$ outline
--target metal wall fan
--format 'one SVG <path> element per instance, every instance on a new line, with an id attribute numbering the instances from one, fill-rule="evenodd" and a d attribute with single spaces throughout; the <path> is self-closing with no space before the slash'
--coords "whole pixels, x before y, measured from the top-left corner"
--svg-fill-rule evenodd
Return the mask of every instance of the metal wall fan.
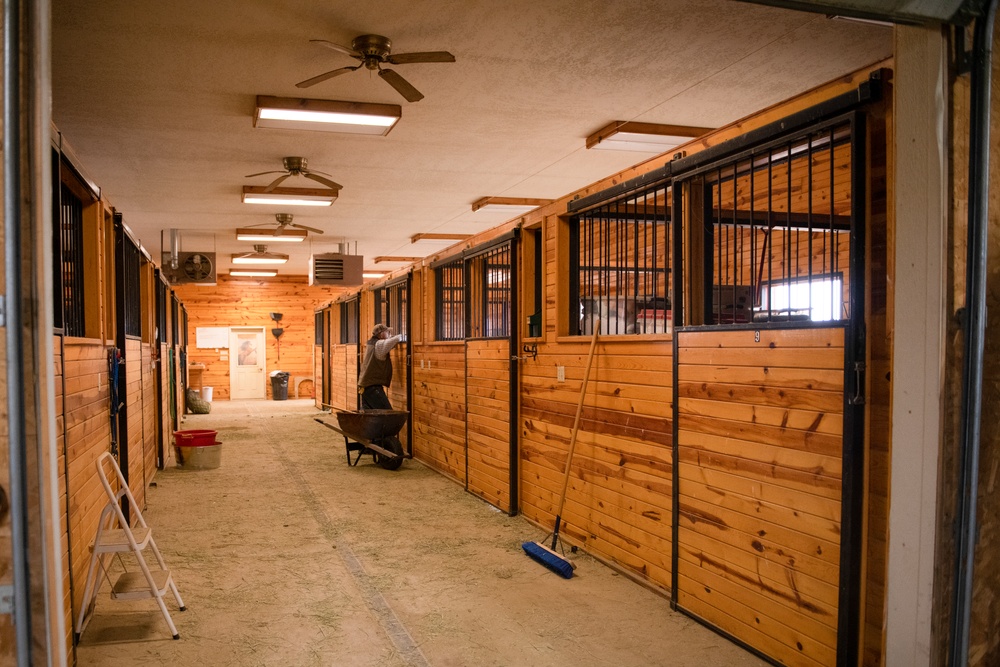
<path id="1" fill-rule="evenodd" d="M 325 40 L 315 39 L 311 41 L 361 61 L 359 65 L 339 68 L 297 83 L 297 87 L 306 88 L 343 74 L 359 69 L 363 66 L 370 70 L 377 71 L 379 76 L 388 83 L 409 102 L 417 102 L 425 97 L 400 75 L 396 71 L 382 68 L 383 64 L 399 65 L 417 63 L 455 62 L 455 57 L 447 51 L 419 52 L 391 55 L 391 42 L 388 38 L 378 35 L 361 35 L 353 39 L 351 49 Z"/>
<path id="2" fill-rule="evenodd" d="M 264 188 L 264 192 L 270 192 L 288 178 L 292 176 L 302 176 L 318 182 L 327 187 L 339 191 L 343 186 L 331 180 L 323 177 L 331 175 L 324 172 L 308 169 L 306 157 L 284 157 L 283 162 L 284 170 L 273 170 L 247 175 L 247 178 L 276 173 L 282 174 Z"/>

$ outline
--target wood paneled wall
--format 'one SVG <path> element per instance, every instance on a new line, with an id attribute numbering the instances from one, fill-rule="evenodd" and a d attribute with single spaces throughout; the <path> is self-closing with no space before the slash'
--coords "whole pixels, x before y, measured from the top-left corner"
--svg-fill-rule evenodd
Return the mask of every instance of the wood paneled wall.
<path id="1" fill-rule="evenodd" d="M 414 457 L 465 485 L 466 479 L 466 435 L 465 342 L 424 342 L 413 346 L 413 404 L 411 413 Z"/>
<path id="2" fill-rule="evenodd" d="M 839 329 L 678 332 L 678 396 L 678 604 L 785 665 L 836 665 L 838 619 L 844 384 L 844 330 Z"/>
<path id="3" fill-rule="evenodd" d="M 511 437 L 510 418 L 511 414 L 510 379 L 510 341 L 506 339 L 497 339 L 468 341 L 466 348 L 466 438 L 468 450 L 468 490 L 504 511 L 510 511 L 513 500 L 510 493 L 511 461 L 510 445 Z"/>
<path id="4" fill-rule="evenodd" d="M 68 491 L 68 582 L 72 583 L 72 604 L 66 609 L 71 619 L 68 627 L 71 631 L 81 606 L 93 540 L 101 511 L 107 502 L 107 497 L 97 477 L 95 463 L 100 454 L 109 450 L 111 442 L 109 379 L 107 358 L 108 348 L 101 341 L 68 338 L 61 342 L 58 336 L 55 341 L 57 351 L 62 348 L 62 382 L 56 384 L 57 395 L 65 386 L 65 394 L 60 396 L 61 416 L 56 420 L 60 435 L 65 434 L 64 448 L 66 460 L 64 482 Z"/>
<path id="5" fill-rule="evenodd" d="M 320 305 L 329 302 L 343 292 L 342 288 L 309 286 L 306 276 L 294 276 L 272 279 L 238 279 L 222 276 L 216 286 L 182 285 L 173 288 L 187 308 L 189 319 L 188 363 L 204 363 L 203 386 L 213 386 L 213 400 L 228 400 L 230 393 L 228 354 L 223 360 L 220 350 L 197 348 L 196 327 L 265 327 L 267 374 L 277 369 L 290 373 L 289 394 L 294 398 L 294 383 L 298 377 L 313 378 L 314 312 Z M 279 326 L 285 330 L 279 340 L 269 332 L 278 326 L 268 315 L 272 312 L 280 312 L 283 316 Z M 267 397 L 271 396 L 270 381 L 266 385 Z"/>

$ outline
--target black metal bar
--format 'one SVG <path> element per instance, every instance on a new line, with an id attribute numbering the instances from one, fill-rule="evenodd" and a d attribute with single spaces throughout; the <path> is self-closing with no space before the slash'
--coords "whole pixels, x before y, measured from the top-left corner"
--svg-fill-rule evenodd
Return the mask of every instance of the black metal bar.
<path id="1" fill-rule="evenodd" d="M 671 584 L 670 605 L 673 610 L 678 610 L 678 593 L 679 577 L 678 573 L 679 557 L 679 550 L 678 546 L 679 534 L 679 432 L 678 424 L 679 416 L 679 341 L 680 335 L 675 327 L 672 340 L 672 398 L 673 402 L 672 411 L 672 440 L 671 444 L 672 468 L 671 509 Z M 675 274 L 675 295 L 682 290 L 677 286 L 678 280 Z M 675 323 L 679 320 L 676 308 L 674 312 Z M 678 267 L 682 264 L 678 261 L 674 265 Z M 678 202 L 675 209 L 680 207 Z"/>
<path id="2" fill-rule="evenodd" d="M 567 203 L 567 213 L 582 213 L 586 209 L 600 205 L 636 190 L 648 188 L 670 179 L 672 172 L 671 162 L 661 167 L 653 170 L 590 196 L 575 199 Z"/>
<path id="3" fill-rule="evenodd" d="M 127 348 L 127 299 L 129 274 L 126 269 L 126 245 L 130 243 L 125 232 L 121 213 L 115 212 L 113 216 L 113 225 L 115 233 L 115 309 L 117 322 L 115 344 L 121 355 L 121 362 L 117 367 L 117 393 L 120 404 L 117 408 L 118 464 L 125 482 L 129 482 L 128 401 L 127 365 L 131 362 L 136 363 L 140 360 L 130 360 Z M 126 520 L 131 521 L 128 497 L 123 495 L 120 502 Z"/>
<path id="4" fill-rule="evenodd" d="M 838 605 L 837 665 L 845 666 L 856 664 L 860 637 L 861 568 L 863 541 L 864 472 L 865 468 L 864 405 L 853 398 L 864 394 L 864 375 L 858 372 L 866 358 L 865 287 L 866 196 L 866 124 L 863 116 L 858 113 L 852 123 L 851 188 L 851 208 L 855 223 L 852 227 L 850 246 L 850 316 L 845 333 L 844 434 L 842 469 L 840 575 Z"/>
<path id="5" fill-rule="evenodd" d="M 405 343 L 407 347 L 406 362 L 406 388 L 405 386 L 407 408 L 412 414 L 413 398 L 413 375 L 412 346 L 410 334 L 412 323 L 412 315 L 410 305 L 411 301 L 409 297 L 412 287 L 413 272 L 406 272 L 405 282 L 400 285 L 402 292 L 400 296 L 403 321 L 405 322 L 407 339 Z M 406 427 L 407 431 L 407 454 L 411 459 L 413 455 L 413 449 L 412 445 L 413 439 L 412 419 L 408 419 Z"/>
<path id="6" fill-rule="evenodd" d="M 984 16 L 975 22 L 971 74 L 969 185 L 969 205 L 967 238 L 966 303 L 959 453 L 960 462 L 954 538 L 956 543 L 950 649 L 951 664 L 963 666 L 968 664 L 975 548 L 977 533 L 977 505 L 983 373 L 986 320 L 987 254 L 988 229 L 992 47 L 997 0 L 991 0 Z"/>
<path id="7" fill-rule="evenodd" d="M 507 326 L 509 337 L 510 376 L 509 381 L 509 490 L 510 504 L 508 514 L 515 517 L 519 511 L 518 485 L 519 481 L 519 437 L 520 433 L 519 412 L 519 383 L 518 360 L 520 345 L 519 307 L 518 290 L 518 266 L 517 261 L 520 236 L 516 235 L 514 240 L 508 245 L 508 259 L 510 280 L 508 297 L 510 305 Z"/>
<path id="8" fill-rule="evenodd" d="M 672 222 L 671 226 L 673 238 L 673 258 L 668 267 L 669 271 L 668 276 L 671 280 L 671 328 L 674 330 L 683 325 L 683 284 L 684 280 L 683 271 L 684 236 L 683 213 L 683 195 L 677 190 L 683 190 L 683 184 L 677 183 L 671 183 L 671 190 Z"/>

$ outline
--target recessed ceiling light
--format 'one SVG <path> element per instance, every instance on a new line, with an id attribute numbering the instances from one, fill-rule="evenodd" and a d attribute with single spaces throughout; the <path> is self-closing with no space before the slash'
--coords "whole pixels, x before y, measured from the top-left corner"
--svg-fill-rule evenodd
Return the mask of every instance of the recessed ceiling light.
<path id="1" fill-rule="evenodd" d="M 242 201 L 248 204 L 273 204 L 311 206 L 330 206 L 338 197 L 339 191 L 323 188 L 293 188 L 277 187 L 268 192 L 265 186 L 243 186 Z"/>
<path id="2" fill-rule="evenodd" d="M 694 127 L 625 121 L 614 121 L 586 138 L 586 148 L 591 149 L 621 150 L 654 153 L 663 153 L 696 137 L 702 136 L 715 128 Z"/>
<path id="3" fill-rule="evenodd" d="M 257 96 L 256 111 L 254 119 L 254 127 L 323 131 L 377 135 L 386 135 L 401 117 L 401 106 L 397 105 L 324 100 Z"/>

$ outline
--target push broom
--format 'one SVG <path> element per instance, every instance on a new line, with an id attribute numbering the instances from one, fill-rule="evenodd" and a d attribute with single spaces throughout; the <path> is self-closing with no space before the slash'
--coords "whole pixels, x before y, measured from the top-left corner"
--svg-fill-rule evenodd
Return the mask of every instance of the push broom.
<path id="1" fill-rule="evenodd" d="M 572 577 L 576 565 L 568 560 L 555 550 L 559 545 L 559 532 L 562 521 L 561 517 L 568 488 L 572 462 L 586 391 L 600 327 L 600 318 L 593 322 L 594 331 L 587 361 L 566 459 L 563 482 L 555 518 L 554 529 L 551 535 L 551 546 L 545 546 L 548 536 L 540 542 L 522 542 L 522 548 L 528 556 L 563 577 L 568 579 Z"/>

